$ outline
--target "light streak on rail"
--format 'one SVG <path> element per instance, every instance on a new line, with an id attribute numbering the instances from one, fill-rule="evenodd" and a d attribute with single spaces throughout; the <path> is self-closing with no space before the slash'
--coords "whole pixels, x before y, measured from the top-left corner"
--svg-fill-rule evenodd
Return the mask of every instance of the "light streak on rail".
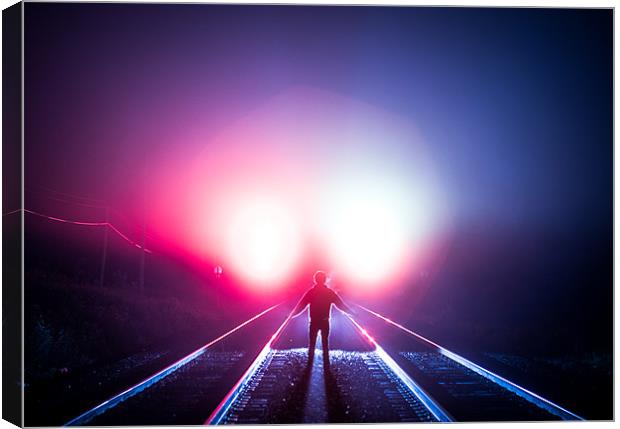
<path id="1" fill-rule="evenodd" d="M 267 357 L 272 349 L 271 347 L 293 315 L 292 311 L 271 337 L 252 363 L 235 385 L 216 408 L 205 422 L 204 425 L 216 425 L 220 424 L 222 420 L 245 387 L 249 381 L 256 372 L 262 363 Z"/>
<path id="2" fill-rule="evenodd" d="M 445 422 L 453 421 L 448 414 L 431 399 L 396 363 L 377 343 L 368 333 L 367 331 L 358 324 L 348 315 L 344 313 L 365 338 L 375 347 L 375 352 L 406 386 L 425 406 L 438 421 Z M 269 354 L 271 347 L 289 321 L 293 313 L 291 313 L 274 334 L 245 373 L 213 412 L 210 417 L 206 420 L 205 425 L 219 425 L 227 413 L 232 405 Z"/>
<path id="3" fill-rule="evenodd" d="M 563 420 L 584 420 L 583 418 L 550 401 L 480 366 L 457 354 L 418 334 L 398 323 L 357 303 L 357 306 L 378 318 L 406 332 L 433 347 L 443 355 L 512 392 L 543 409 L 559 417 Z"/>
<path id="4" fill-rule="evenodd" d="M 65 426 L 83 425 L 104 412 L 161 380 L 175 371 L 203 354 L 211 346 L 244 327 L 279 306 L 281 304 L 277 304 L 248 319 L 244 322 L 181 359 L 139 383 L 131 387 L 66 423 Z"/>
<path id="5" fill-rule="evenodd" d="M 398 365 L 367 331 L 363 328 L 349 315 L 344 313 L 354 325 L 371 344 L 375 347 L 375 351 L 380 359 L 390 368 L 403 383 L 424 405 L 439 422 L 451 422 L 453 420 L 446 411 L 442 408 Z"/>

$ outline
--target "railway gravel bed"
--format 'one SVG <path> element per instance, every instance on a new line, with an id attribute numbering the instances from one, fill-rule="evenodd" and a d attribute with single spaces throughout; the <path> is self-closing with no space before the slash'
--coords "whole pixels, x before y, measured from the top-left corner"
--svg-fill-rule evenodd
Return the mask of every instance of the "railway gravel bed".
<path id="1" fill-rule="evenodd" d="M 444 406 L 458 421 L 528 421 L 557 420 L 557 417 L 538 407 L 514 393 L 445 356 L 437 352 L 405 352 L 401 353 L 415 368 L 414 372 L 416 377 Z"/>
<path id="2" fill-rule="evenodd" d="M 229 387 L 228 379 L 244 355 L 242 351 L 224 352 L 212 352 L 207 352 L 147 389 L 121 403 L 90 421 L 88 425 L 107 426 L 120 424 L 127 425 L 194 425 L 203 424 L 205 416 L 216 406 L 218 401 L 226 392 Z"/>
<path id="3" fill-rule="evenodd" d="M 318 349 L 312 366 L 308 365 L 307 349 L 303 349 L 271 350 L 252 377 L 248 381 L 222 420 L 223 424 L 294 423 L 347 423 L 412 422 L 435 421 L 434 417 L 380 358 L 374 351 L 353 351 L 331 350 L 329 366 L 323 366 L 322 352 Z"/>

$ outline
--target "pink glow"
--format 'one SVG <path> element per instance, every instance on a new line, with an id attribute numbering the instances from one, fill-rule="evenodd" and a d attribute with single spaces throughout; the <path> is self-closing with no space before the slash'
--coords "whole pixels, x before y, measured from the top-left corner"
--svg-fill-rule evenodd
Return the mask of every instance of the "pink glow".
<path id="1" fill-rule="evenodd" d="M 158 179 L 160 191 L 152 214 L 156 218 L 152 224 L 158 233 L 200 264 L 210 267 L 217 263 L 249 289 L 260 294 L 281 291 L 307 266 L 309 258 L 316 258 L 344 283 L 353 283 L 363 294 L 380 290 L 416 271 L 434 252 L 445 229 L 447 212 L 439 181 L 434 172 L 433 165 L 415 128 L 399 117 L 357 100 L 311 88 L 294 88 L 275 96 L 212 137 L 207 130 L 191 129 L 185 137 L 195 145 L 201 143 L 204 149 L 171 177 Z"/>

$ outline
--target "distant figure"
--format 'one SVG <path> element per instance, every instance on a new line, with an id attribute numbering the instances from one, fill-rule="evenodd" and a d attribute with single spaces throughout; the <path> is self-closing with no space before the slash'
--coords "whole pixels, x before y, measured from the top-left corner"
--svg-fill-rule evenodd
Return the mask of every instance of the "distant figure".
<path id="1" fill-rule="evenodd" d="M 313 361 L 318 332 L 320 329 L 322 337 L 323 359 L 328 365 L 329 361 L 329 347 L 328 340 L 330 328 L 330 317 L 331 305 L 333 304 L 346 313 L 353 315 L 353 310 L 348 307 L 335 292 L 326 285 L 327 276 L 325 272 L 321 271 L 317 271 L 314 275 L 314 286 L 306 292 L 293 311 L 293 317 L 297 317 L 305 310 L 306 306 L 310 305 L 309 342 L 309 362 Z"/>

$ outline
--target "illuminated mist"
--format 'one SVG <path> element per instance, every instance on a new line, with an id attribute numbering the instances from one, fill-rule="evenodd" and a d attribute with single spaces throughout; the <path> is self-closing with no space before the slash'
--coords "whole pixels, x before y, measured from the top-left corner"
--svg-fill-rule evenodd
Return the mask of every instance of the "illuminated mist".
<path id="1" fill-rule="evenodd" d="M 231 270 L 245 283 L 260 290 L 284 287 L 308 263 L 318 263 L 337 278 L 351 280 L 368 291 L 389 284 L 419 268 L 434 240 L 441 238 L 447 226 L 448 212 L 440 182 L 424 142 L 411 123 L 398 116 L 348 97 L 313 88 L 295 87 L 275 96 L 232 124 L 217 136 L 203 140 L 205 149 L 181 177 L 169 182 L 165 177 L 157 179 L 163 184 L 172 183 L 173 187 L 164 191 L 157 209 L 169 223 L 154 222 L 162 226 L 161 235 L 167 234 L 206 263 L 220 263 Z"/>

